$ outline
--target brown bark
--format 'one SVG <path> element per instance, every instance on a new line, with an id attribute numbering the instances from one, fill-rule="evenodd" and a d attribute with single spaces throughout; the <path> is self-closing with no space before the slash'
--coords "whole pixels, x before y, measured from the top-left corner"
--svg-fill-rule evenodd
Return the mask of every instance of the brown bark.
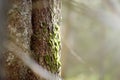
<path id="1" fill-rule="evenodd" d="M 56 62 L 56 60 L 54 56 L 54 53 L 57 55 L 59 51 L 59 50 L 58 50 L 56 54 L 55 52 L 56 47 L 55 49 L 55 47 L 53 48 L 54 45 L 58 47 L 58 49 L 61 49 L 60 48 L 59 39 L 59 32 L 57 35 L 55 32 L 55 28 L 57 23 L 58 25 L 60 21 L 58 20 L 60 19 L 58 14 L 60 14 L 59 6 L 60 4 L 60 0 L 35 0 L 35 1 L 33 0 L 33 8 L 32 13 L 33 29 L 33 34 L 31 40 L 31 49 L 32 49 L 35 60 L 45 68 L 50 71 L 54 73 L 59 73 L 59 70 L 60 66 L 59 62 Z M 50 40 L 53 40 L 56 39 L 56 43 L 50 44 Z M 54 35 L 58 36 L 58 38 L 51 38 L 51 36 L 56 36 Z M 47 58 L 50 58 L 50 61 L 47 61 L 46 59 L 48 55 L 49 57 Z M 37 57 L 38 56 L 40 57 Z"/>
<path id="2" fill-rule="evenodd" d="M 23 51 L 28 52 L 30 49 L 30 40 L 32 32 L 31 16 L 32 4 L 31 0 L 12 0 L 12 9 L 10 9 L 8 16 L 8 33 L 9 41 L 12 41 L 23 49 Z M 7 51 L 6 54 L 6 63 L 5 65 L 6 69 L 7 73 L 6 71 L 7 80 L 35 80 L 37 79 L 32 76 L 33 74 L 23 63 L 17 56 L 12 53 L 14 52 Z M 28 55 L 30 55 L 29 53 Z"/>
<path id="3" fill-rule="evenodd" d="M 13 42 L 23 50 L 25 52 L 30 54 L 26 54 L 29 55 L 39 64 L 49 71 L 53 73 L 58 74 L 60 73 L 60 63 L 59 59 L 60 45 L 59 26 L 58 26 L 60 23 L 60 0 L 19 0 L 12 0 L 13 6 L 12 4 L 12 9 L 10 9 L 8 16 L 8 33 L 9 41 L 11 41 Z M 15 54 L 14 51 L 7 51 L 6 54 L 6 64 L 5 64 L 7 76 L 7 80 L 45 80 L 41 78 L 39 78 L 25 65 L 24 64 Z"/>

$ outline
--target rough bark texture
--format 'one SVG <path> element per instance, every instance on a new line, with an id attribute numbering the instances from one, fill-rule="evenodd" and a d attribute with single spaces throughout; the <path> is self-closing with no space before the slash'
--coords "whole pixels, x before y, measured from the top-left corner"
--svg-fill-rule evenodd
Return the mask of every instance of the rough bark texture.
<path id="1" fill-rule="evenodd" d="M 59 11 L 60 7 L 59 9 L 60 0 L 33 0 L 33 4 L 32 17 L 33 24 L 32 28 L 33 30 L 33 34 L 31 38 L 31 49 L 33 52 L 34 57 L 37 62 L 45 68 L 53 73 L 59 73 L 60 66 L 59 57 L 60 45 L 60 41 L 59 28 L 58 23 L 60 22 L 59 19 L 60 9 Z"/>
<path id="2" fill-rule="evenodd" d="M 60 24 L 60 7 L 61 5 L 60 0 L 19 0 L 11 0 L 13 4 L 12 7 L 13 8 L 9 11 L 8 18 L 8 27 L 9 37 L 9 41 L 12 41 L 21 48 L 24 50 L 22 51 L 29 53 L 28 55 L 32 56 L 33 60 L 34 59 L 41 65 L 46 69 L 51 72 L 57 74 L 59 74 L 60 70 L 60 53 L 59 55 L 61 45 L 60 44 L 60 35 L 59 28 L 61 27 L 57 26 Z M 6 65 L 5 65 L 7 73 L 7 80 L 44 80 L 44 79 L 36 77 L 34 73 L 27 67 L 25 66 L 23 62 L 14 55 L 13 52 L 7 51 L 6 54 Z"/>
<path id="3" fill-rule="evenodd" d="M 23 49 L 24 52 L 25 50 L 25 52 L 30 50 L 30 40 L 32 32 L 31 16 L 32 4 L 31 0 L 12 0 L 12 10 L 11 8 L 8 14 L 8 34 L 9 32 L 8 36 L 10 41 L 12 41 Z M 8 51 L 6 54 L 7 56 L 6 60 L 6 64 L 5 67 L 6 65 L 7 80 L 38 80 L 33 78 L 35 77 L 32 77 L 33 74 L 31 72 L 23 63 L 23 62 L 14 55 L 13 52 Z M 28 55 L 30 55 L 29 53 Z"/>

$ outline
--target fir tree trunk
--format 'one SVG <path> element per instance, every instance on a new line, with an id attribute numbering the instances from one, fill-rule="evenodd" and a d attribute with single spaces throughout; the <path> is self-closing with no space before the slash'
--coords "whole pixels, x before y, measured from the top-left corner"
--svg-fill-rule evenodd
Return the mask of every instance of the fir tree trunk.
<path id="1" fill-rule="evenodd" d="M 60 9 L 61 5 L 60 0 L 19 0 L 11 0 L 13 4 L 12 5 L 12 9 L 10 9 L 8 16 L 8 33 L 9 41 L 11 41 L 13 42 L 23 50 L 25 52 L 30 54 L 26 54 L 29 55 L 39 64 L 47 70 L 51 72 L 51 73 L 58 74 L 60 73 L 60 53 L 59 55 L 61 45 L 60 44 L 60 31 L 59 33 L 60 27 L 57 25 L 60 25 Z M 42 78 L 40 78 L 35 75 L 18 57 L 18 56 L 15 55 L 14 51 L 9 51 L 9 49 L 6 53 L 6 62 L 5 66 L 6 70 L 7 80 L 45 80 Z"/>

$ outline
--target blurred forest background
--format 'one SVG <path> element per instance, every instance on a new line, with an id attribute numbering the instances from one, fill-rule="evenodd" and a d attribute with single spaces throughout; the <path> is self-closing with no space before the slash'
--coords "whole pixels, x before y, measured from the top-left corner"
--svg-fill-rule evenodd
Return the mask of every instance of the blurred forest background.
<path id="1" fill-rule="evenodd" d="M 63 76 L 65 80 L 120 80 L 120 1 L 119 3 L 120 0 L 63 0 L 63 10 L 62 8 L 63 23 L 61 31 L 62 37 L 62 64 L 63 62 L 62 71 L 62 76 Z"/>

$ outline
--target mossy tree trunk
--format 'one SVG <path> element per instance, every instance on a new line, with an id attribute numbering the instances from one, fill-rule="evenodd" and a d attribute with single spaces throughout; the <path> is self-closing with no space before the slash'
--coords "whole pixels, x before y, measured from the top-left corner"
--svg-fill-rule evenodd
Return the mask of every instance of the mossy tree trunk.
<path id="1" fill-rule="evenodd" d="M 59 55 L 61 45 L 60 44 L 60 31 L 59 33 L 60 27 L 57 25 L 60 25 L 60 16 L 61 18 L 60 11 L 61 4 L 60 0 L 11 0 L 13 4 L 12 5 L 12 9 L 10 9 L 8 16 L 8 33 L 9 41 L 11 41 L 15 43 L 18 46 L 25 52 L 30 53 L 26 55 L 29 55 L 39 64 L 52 73 L 57 74 L 61 73 L 60 72 L 60 53 Z M 9 49 L 6 53 L 6 66 L 5 64 L 7 76 L 7 80 L 44 80 L 43 78 L 39 78 L 25 65 L 24 64 L 17 56 L 13 54 L 15 52 L 13 51 L 9 51 Z"/>
<path id="2" fill-rule="evenodd" d="M 32 17 L 33 24 L 32 28 L 33 30 L 33 34 L 31 38 L 31 49 L 33 52 L 35 60 L 36 60 L 44 67 L 48 70 L 54 73 L 58 73 L 59 71 L 60 65 L 58 57 L 59 56 L 58 52 L 60 51 L 60 41 L 59 28 L 58 23 L 59 25 L 59 11 L 60 13 L 59 7 L 60 1 L 58 0 L 33 0 L 33 4 Z M 38 56 L 40 57 L 37 57 Z"/>

